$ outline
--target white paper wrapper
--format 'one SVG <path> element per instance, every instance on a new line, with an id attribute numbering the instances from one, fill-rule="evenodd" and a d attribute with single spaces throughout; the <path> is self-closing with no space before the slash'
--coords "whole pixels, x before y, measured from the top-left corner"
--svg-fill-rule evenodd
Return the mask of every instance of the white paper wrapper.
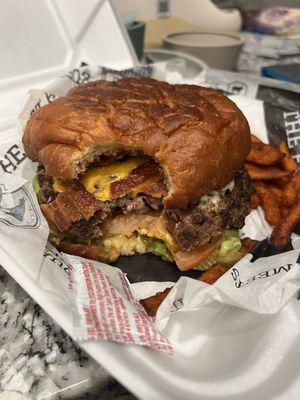
<path id="1" fill-rule="evenodd" d="M 294 250 L 283 254 L 260 258 L 251 263 L 252 255 L 248 254 L 227 273 L 222 276 L 213 286 L 184 277 L 181 278 L 169 294 L 167 299 L 158 310 L 156 321 L 157 328 L 161 331 L 167 324 L 172 312 L 177 311 L 181 313 L 202 309 L 209 305 L 217 302 L 245 309 L 263 314 L 273 314 L 279 311 L 295 293 L 299 290 L 300 278 L 299 261 L 300 263 L 299 250 Z M 206 317 L 201 312 L 201 318 Z"/>
<path id="2" fill-rule="evenodd" d="M 71 304 L 73 309 L 74 323 L 73 336 L 78 340 L 84 341 L 93 340 L 110 340 L 123 343 L 143 345 L 154 349 L 168 352 L 171 356 L 173 349 L 169 342 L 156 331 L 152 318 L 148 316 L 141 304 L 134 298 L 130 290 L 130 284 L 122 271 L 115 267 L 113 268 L 105 264 L 69 255 L 64 255 L 69 264 L 68 277 Z"/>
<path id="3" fill-rule="evenodd" d="M 297 293 L 300 281 L 299 250 L 300 244 L 297 235 L 293 237 L 294 250 L 285 253 L 253 260 L 251 254 L 245 257 L 212 286 L 199 281 L 184 277 L 175 284 L 171 282 L 144 282 L 130 285 L 125 276 L 119 269 L 99 263 L 61 254 L 50 244 L 46 244 L 48 228 L 36 201 L 31 185 L 36 166 L 24 156 L 21 141 L 21 132 L 31 114 L 41 106 L 64 94 L 74 85 L 91 80 L 102 79 L 113 80 L 125 76 L 148 76 L 180 83 L 184 80 L 176 73 L 168 74 L 163 63 L 156 66 L 118 72 L 99 67 L 86 67 L 71 72 L 56 81 L 45 90 L 31 90 L 20 115 L 20 130 L 1 138 L 0 181 L 0 253 L 3 266 L 54 319 L 77 341 L 92 341 L 111 340 L 129 344 L 142 345 L 171 354 L 175 351 L 187 354 L 199 346 L 195 339 L 200 328 L 209 331 L 210 324 L 217 318 L 225 305 L 229 305 L 259 314 L 275 314 Z M 252 90 L 250 97 L 235 96 L 231 97 L 246 114 L 253 132 L 268 142 L 268 131 L 265 118 L 263 101 L 251 98 L 256 92 Z M 270 232 L 270 228 L 263 218 L 262 210 L 255 210 L 247 217 L 243 235 L 263 241 Z M 155 322 L 146 315 L 138 300 L 147 297 L 175 285 L 159 308 Z M 195 78 L 194 83 L 208 84 L 201 75 Z"/>

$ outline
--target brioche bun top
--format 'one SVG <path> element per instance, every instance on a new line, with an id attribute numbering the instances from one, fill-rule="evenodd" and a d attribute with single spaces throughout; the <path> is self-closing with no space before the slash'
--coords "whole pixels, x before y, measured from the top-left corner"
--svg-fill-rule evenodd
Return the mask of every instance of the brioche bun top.
<path id="1" fill-rule="evenodd" d="M 23 142 L 26 154 L 34 161 L 38 161 L 43 165 L 48 176 L 65 180 L 74 180 L 87 169 L 90 164 L 102 155 L 115 155 L 121 152 L 132 155 L 143 154 L 153 157 L 163 170 L 168 191 L 163 203 L 167 209 L 184 208 L 190 203 L 197 200 L 208 192 L 222 188 L 231 181 L 237 171 L 242 168 L 250 148 L 250 131 L 246 118 L 232 101 L 214 89 L 191 85 L 174 85 L 146 78 L 124 78 L 114 82 L 97 81 L 75 87 L 64 96 L 42 107 L 32 115 L 27 124 L 23 138 Z"/>

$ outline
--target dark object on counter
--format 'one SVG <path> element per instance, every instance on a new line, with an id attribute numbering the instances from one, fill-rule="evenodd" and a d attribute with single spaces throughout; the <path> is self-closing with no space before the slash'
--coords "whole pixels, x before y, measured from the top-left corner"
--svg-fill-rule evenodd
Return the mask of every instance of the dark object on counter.
<path id="1" fill-rule="evenodd" d="M 141 21 L 134 21 L 127 24 L 126 23 L 126 28 L 134 48 L 137 56 L 140 61 L 143 55 L 144 39 L 145 26 L 145 23 Z"/>
<path id="2" fill-rule="evenodd" d="M 300 84 L 300 66 L 299 62 L 294 64 L 280 65 L 280 64 L 267 67 L 263 67 L 261 71 L 262 76 L 268 77 L 284 81 L 287 81 L 293 83 Z"/>

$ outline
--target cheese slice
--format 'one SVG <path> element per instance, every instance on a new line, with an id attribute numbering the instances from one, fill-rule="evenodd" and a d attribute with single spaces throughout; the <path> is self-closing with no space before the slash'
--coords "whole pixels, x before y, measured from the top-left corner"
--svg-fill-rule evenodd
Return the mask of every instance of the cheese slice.
<path id="1" fill-rule="evenodd" d="M 53 188 L 55 192 L 60 193 L 61 193 L 71 188 L 74 185 L 70 182 L 63 182 L 59 179 L 54 179 L 53 184 Z"/>
<path id="2" fill-rule="evenodd" d="M 137 232 L 148 237 L 150 237 L 161 240 L 165 243 L 168 249 L 173 255 L 177 250 L 178 252 L 178 246 L 175 241 L 171 234 L 170 234 L 166 228 L 165 221 L 164 223 L 163 217 L 159 218 L 154 222 L 152 227 L 143 228 L 139 228 L 138 227 Z"/>
<path id="3" fill-rule="evenodd" d="M 133 157 L 126 160 L 117 161 L 105 166 L 90 168 L 80 179 L 80 181 L 87 191 L 92 194 L 99 200 L 103 201 L 112 200 L 110 196 L 110 187 L 111 183 L 121 180 L 129 176 L 136 167 L 146 162 L 146 159 L 141 157 Z M 54 190 L 59 193 L 60 193 L 72 187 L 72 183 L 63 182 L 59 179 L 55 179 L 53 185 Z"/>
<path id="4" fill-rule="evenodd" d="M 96 199 L 103 201 L 111 200 L 110 193 L 110 185 L 114 182 L 121 180 L 129 176 L 133 169 L 147 161 L 143 158 L 135 157 L 137 158 L 130 158 L 124 161 L 118 161 L 103 167 L 96 167 L 89 169 L 85 175 L 80 179 L 80 181 L 89 193 L 93 194 Z"/>

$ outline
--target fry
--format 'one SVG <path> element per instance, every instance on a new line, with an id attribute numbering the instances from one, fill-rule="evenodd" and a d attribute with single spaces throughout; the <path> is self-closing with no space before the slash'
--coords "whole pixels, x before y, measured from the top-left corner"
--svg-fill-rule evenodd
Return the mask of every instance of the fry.
<path id="1" fill-rule="evenodd" d="M 297 198 L 297 192 L 296 192 L 294 187 L 291 185 L 291 181 L 287 186 L 283 193 L 283 198 L 282 202 L 284 206 L 290 206 L 294 204 L 296 202 Z"/>
<path id="2" fill-rule="evenodd" d="M 274 167 L 260 167 L 253 164 L 247 163 L 245 165 L 248 172 L 250 176 L 253 181 L 266 180 L 271 180 L 280 178 L 288 176 L 290 173 L 286 171 L 283 171 L 278 168 Z"/>
<path id="3" fill-rule="evenodd" d="M 284 189 L 289 182 L 289 176 L 285 176 L 283 177 L 274 179 L 272 182 L 274 184 L 283 190 L 284 190 Z"/>
<path id="4" fill-rule="evenodd" d="M 214 264 L 209 270 L 202 273 L 198 280 L 205 282 L 209 284 L 212 284 L 218 280 L 229 268 L 221 264 L 220 264 L 216 263 L 218 264 Z"/>
<path id="5" fill-rule="evenodd" d="M 300 173 L 295 173 L 291 178 L 289 182 L 285 185 L 283 192 L 282 204 L 285 206 L 289 206 L 293 205 L 296 201 L 298 197 L 297 193 L 300 189 Z"/>
<path id="6" fill-rule="evenodd" d="M 240 250 L 241 253 L 246 254 L 250 252 L 250 251 L 254 249 L 259 242 L 259 241 L 248 238 L 245 238 L 241 240 L 242 246 Z"/>
<path id="7" fill-rule="evenodd" d="M 155 316 L 158 308 L 162 302 L 168 294 L 172 288 L 168 288 L 163 291 L 164 292 L 159 292 L 152 296 L 148 298 L 141 300 L 140 301 L 140 302 L 145 309 L 148 315 L 152 316 L 153 317 Z"/>
<path id="8" fill-rule="evenodd" d="M 291 180 L 295 188 L 297 195 L 298 200 L 300 197 L 300 171 L 298 171 L 298 172 L 294 174 Z"/>
<path id="9" fill-rule="evenodd" d="M 285 139 L 282 139 L 279 144 L 278 149 L 279 147 L 280 152 L 285 154 L 285 156 L 281 161 L 283 169 L 286 171 L 292 172 L 297 171 L 298 167 L 297 164 L 290 154 L 287 146 L 284 140 Z"/>
<path id="10" fill-rule="evenodd" d="M 263 143 L 259 138 L 252 134 L 251 135 L 251 139 L 252 143 Z"/>
<path id="11" fill-rule="evenodd" d="M 280 210 L 282 217 L 285 217 L 288 213 L 290 211 L 290 207 L 284 206 L 283 205 L 280 209 Z"/>
<path id="12" fill-rule="evenodd" d="M 261 143 L 252 143 L 251 151 L 248 155 L 247 160 L 248 161 L 261 165 L 270 166 L 275 165 L 281 163 L 284 158 L 285 158 L 285 154 L 281 153 L 278 149 L 268 145 Z"/>
<path id="13" fill-rule="evenodd" d="M 287 244 L 290 238 L 293 231 L 300 222 L 300 201 L 297 201 L 295 204 L 276 226 L 273 231 L 271 235 L 270 242 L 276 246 L 280 248 L 284 248 Z"/>
<path id="14" fill-rule="evenodd" d="M 278 224 L 281 218 L 281 215 L 279 207 L 277 200 L 275 196 L 272 192 L 266 185 L 261 182 L 255 185 L 256 192 L 259 197 L 260 197 L 264 211 L 266 220 L 269 224 L 274 226 Z"/>
<path id="15" fill-rule="evenodd" d="M 276 198 L 279 205 L 281 205 L 282 201 L 283 193 L 281 189 L 274 185 L 270 184 L 267 185 L 272 192 Z"/>
<path id="16" fill-rule="evenodd" d="M 261 201 L 259 196 L 256 194 L 255 194 L 251 196 L 251 207 L 252 209 L 256 209 L 257 207 L 261 205 Z"/>

